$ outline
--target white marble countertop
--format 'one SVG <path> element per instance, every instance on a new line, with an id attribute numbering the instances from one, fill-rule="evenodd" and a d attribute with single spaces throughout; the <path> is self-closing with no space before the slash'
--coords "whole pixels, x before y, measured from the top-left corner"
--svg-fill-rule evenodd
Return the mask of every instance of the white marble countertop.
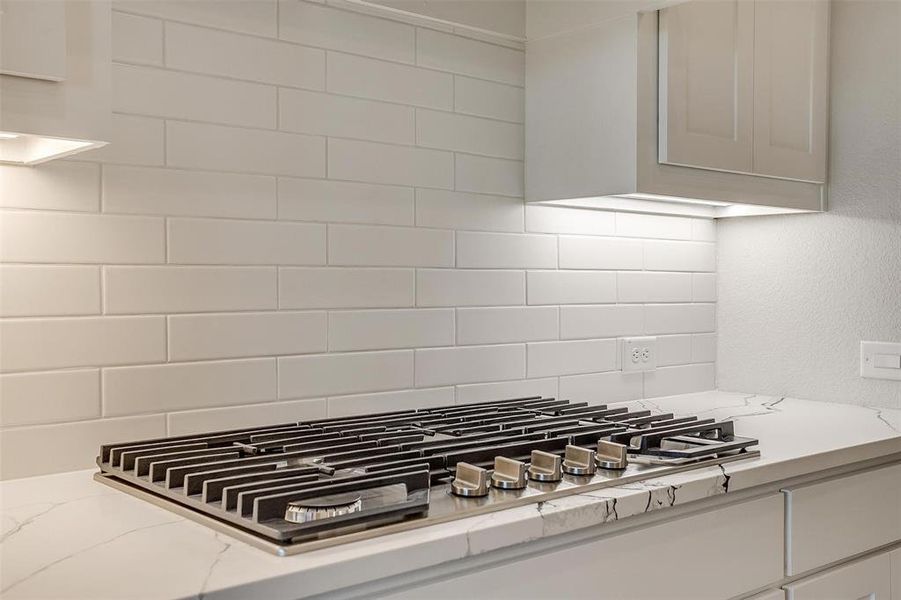
<path id="1" fill-rule="evenodd" d="M 901 452 L 901 411 L 722 392 L 708 392 L 627 403 L 656 410 L 736 420 L 737 434 L 759 438 L 761 458 L 669 476 L 653 481 L 602 490 L 284 558 L 279 558 L 92 480 L 93 470 L 7 481 L 0 484 L 0 595 L 6 600 L 22 598 L 298 598 L 424 568 L 553 535 L 613 521 L 654 510 Z"/>

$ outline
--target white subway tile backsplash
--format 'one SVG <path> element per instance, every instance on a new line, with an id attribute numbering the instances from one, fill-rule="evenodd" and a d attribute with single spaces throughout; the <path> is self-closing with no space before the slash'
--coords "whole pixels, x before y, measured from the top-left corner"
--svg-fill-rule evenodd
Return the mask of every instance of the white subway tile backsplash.
<path id="1" fill-rule="evenodd" d="M 400 105 L 309 91 L 280 88 L 279 93 L 279 128 L 286 131 L 387 142 L 401 144 L 413 144 L 415 140 L 414 121 L 414 109 Z"/>
<path id="2" fill-rule="evenodd" d="M 687 364 L 692 362 L 692 341 L 690 335 L 668 335 L 668 336 L 657 336 L 657 363 L 658 367 Z"/>
<path id="3" fill-rule="evenodd" d="M 523 165 L 521 161 L 493 158 L 463 154 L 455 154 L 455 183 L 457 191 L 463 191 L 521 197 L 524 191 Z"/>
<path id="4" fill-rule="evenodd" d="M 88 315 L 100 313 L 100 267 L 95 266 L 19 265 L 0 265 L 0 317 L 31 316 Z"/>
<path id="5" fill-rule="evenodd" d="M 158 414 L 131 418 L 94 420 L 70 423 L 6 429 L 0 437 L 0 471 L 6 479 L 92 468 L 96 468 L 95 458 L 100 444 L 165 437 L 166 433 L 165 415 Z M 47 452 L 47 448 L 53 448 L 54 452 Z"/>
<path id="6" fill-rule="evenodd" d="M 0 427 L 4 427 L 90 419 L 100 417 L 100 384 L 99 369 L 78 369 L 73 370 L 9 374 L 0 375 Z"/>
<path id="7" fill-rule="evenodd" d="M 103 171 L 103 208 L 104 212 L 180 216 L 197 216 L 270 219 L 276 217 L 276 178 L 268 176 L 190 171 L 167 169 L 105 165 Z"/>
<path id="8" fill-rule="evenodd" d="M 328 260 L 330 265 L 449 267 L 454 265 L 454 240 L 452 231 L 403 227 L 343 225 L 329 225 L 328 238 Z"/>
<path id="9" fill-rule="evenodd" d="M 337 50 L 394 61 L 412 63 L 415 59 L 415 31 L 412 26 L 344 10 L 293 0 L 279 0 L 279 38 L 303 44 Z"/>
<path id="10" fill-rule="evenodd" d="M 658 368 L 658 370 L 644 373 L 644 397 L 649 398 L 672 395 L 705 391 L 716 389 L 715 376 L 715 365 L 710 363 Z"/>
<path id="11" fill-rule="evenodd" d="M 524 92 L 522 88 L 456 75 L 454 79 L 454 110 L 459 113 L 498 119 L 520 123 L 524 122 Z"/>
<path id="12" fill-rule="evenodd" d="M 167 121 L 166 132 L 167 164 L 174 167 L 308 177 L 320 177 L 326 174 L 326 138 L 300 134 L 196 123 Z"/>
<path id="13" fill-rule="evenodd" d="M 163 317 L 142 316 L 138 317 L 88 317 L 33 319 L 7 319 L 0 322 L 0 371 L 31 371 L 93 366 L 159 362 L 166 360 L 165 321 Z"/>
<path id="14" fill-rule="evenodd" d="M 534 397 L 538 396 L 550 398 L 557 398 L 558 384 L 558 377 L 535 379 L 521 379 L 513 381 L 486 383 L 468 384 L 456 386 L 456 398 L 457 404 L 463 404 L 521 397 Z"/>
<path id="15" fill-rule="evenodd" d="M 415 290 L 414 269 L 396 269 L 312 268 L 281 268 L 279 272 L 279 307 L 284 309 L 335 308 L 354 308 L 409 307 L 414 305 Z"/>
<path id="16" fill-rule="evenodd" d="M 416 350 L 415 386 L 420 387 L 495 381 L 522 378 L 526 375 L 526 350 L 523 344 L 481 346 L 426 349 Z"/>
<path id="17" fill-rule="evenodd" d="M 519 160 L 523 160 L 524 142 L 524 129 L 522 125 L 503 122 L 476 117 L 424 109 L 416 109 L 416 141 L 420 146 L 478 154 Z"/>
<path id="18" fill-rule="evenodd" d="M 393 225 L 412 225 L 414 218 L 414 188 L 389 185 L 357 183 L 314 179 L 279 178 L 278 189 L 278 214 L 280 219 L 348 223 L 363 223 Z"/>
<path id="19" fill-rule="evenodd" d="M 616 213 L 616 235 L 626 237 L 633 237 L 687 240 L 692 239 L 692 224 L 695 219 L 676 217 L 627 213 Z"/>
<path id="20" fill-rule="evenodd" d="M 270 401 L 276 399 L 276 358 L 258 358 L 257 359 L 202 362 L 111 368 L 102 370 L 104 416 L 117 416 L 185 409 L 238 405 Z"/>
<path id="21" fill-rule="evenodd" d="M 645 268 L 650 270 L 671 271 L 715 271 L 716 265 L 716 258 L 715 245 L 711 243 L 652 241 L 648 240 L 644 242 L 645 262 Z"/>
<path id="22" fill-rule="evenodd" d="M 614 339 L 538 342 L 528 344 L 528 377 L 542 377 L 616 370 L 617 362 L 618 341 Z"/>
<path id="23" fill-rule="evenodd" d="M 712 219 L 692 219 L 692 239 L 700 241 L 708 241 L 712 242 L 716 241 L 716 221 Z"/>
<path id="24" fill-rule="evenodd" d="M 276 269 L 272 267 L 104 267 L 104 303 L 107 313 L 159 313 L 204 312 L 275 309 L 277 305 Z"/>
<path id="25" fill-rule="evenodd" d="M 327 414 L 326 399 L 307 399 L 281 402 L 267 402 L 249 405 L 174 412 L 167 414 L 168 435 L 177 436 L 212 431 L 229 430 L 325 418 Z"/>
<path id="26" fill-rule="evenodd" d="M 453 72 L 489 80 L 517 85 L 524 85 L 525 73 L 525 59 L 524 52 L 437 31 L 419 28 L 417 32 L 416 59 L 419 65 Z"/>
<path id="27" fill-rule="evenodd" d="M 329 396 L 405 389 L 413 386 L 413 350 L 375 352 L 345 353 L 279 358 L 278 372 L 279 398 L 296 398 L 316 396 Z"/>
<path id="28" fill-rule="evenodd" d="M 424 107 L 453 110 L 453 75 L 429 70 L 336 52 L 328 52 L 327 91 L 335 93 Z"/>
<path id="29" fill-rule="evenodd" d="M 201 121 L 261 128 L 274 128 L 276 124 L 276 89 L 270 86 L 173 71 L 150 67 L 113 64 L 112 72 L 112 106 L 114 111 L 151 116 Z"/>
<path id="30" fill-rule="evenodd" d="M 455 392 L 453 387 L 438 388 L 356 395 L 329 397 L 328 402 L 328 417 L 340 417 L 368 413 L 454 405 L 455 399 Z"/>
<path id="31" fill-rule="evenodd" d="M 462 232 L 457 232 L 456 244 L 457 268 L 496 268 L 501 269 L 514 268 L 555 268 L 557 263 L 557 241 L 554 236 L 540 235 L 522 235 L 502 233 Z"/>
<path id="32" fill-rule="evenodd" d="M 691 336 L 692 340 L 691 345 L 691 362 L 714 362 L 716 359 L 717 350 L 715 333 L 697 334 Z"/>
<path id="33" fill-rule="evenodd" d="M 160 119 L 114 113 L 111 118 L 112 124 L 107 146 L 84 152 L 78 155 L 81 159 L 117 164 L 160 166 L 164 164 L 164 142 L 165 136 L 164 121 Z"/>
<path id="34" fill-rule="evenodd" d="M 336 0 L 131 0 L 114 3 L 110 146 L 30 169 L 0 168 L 0 261 L 0 288 L 0 466 L 5 477 L 89 466 L 100 441 L 147 438 L 343 415 L 538 395 L 608 403 L 714 387 L 716 348 L 715 224 L 712 220 L 580 210 L 523 204 L 524 56 L 522 46 L 386 18 Z M 648 375 L 618 371 L 622 336 L 659 335 L 660 369 Z M 74 457 L 45 461 L 36 449 L 51 444 Z"/>
<path id="35" fill-rule="evenodd" d="M 692 298 L 692 275 L 688 273 L 641 272 L 621 272 L 617 274 L 618 302 L 690 302 Z"/>
<path id="36" fill-rule="evenodd" d="M 224 29 L 268 37 L 275 37 L 277 32 L 277 0 L 233 0 L 224 3 L 220 0 L 192 0 L 188 3 L 181 0 L 128 0 L 117 7 L 133 12 L 176 21 L 183 21 L 220 29 Z"/>
<path id="37" fill-rule="evenodd" d="M 430 309 L 386 310 L 347 311 L 333 311 L 328 316 L 328 349 L 333 351 L 392 349 L 453 345 L 455 336 L 453 309 Z"/>
<path id="38" fill-rule="evenodd" d="M 165 28 L 165 59 L 167 67 L 177 69 L 272 84 L 322 90 L 325 82 L 325 54 L 323 50 L 253 37 L 175 23 L 167 22 Z"/>
<path id="39" fill-rule="evenodd" d="M 567 269 L 613 269 L 628 270 L 643 269 L 643 255 L 642 242 L 637 240 L 580 236 L 565 236 L 561 235 L 559 243 L 560 261 L 560 268 Z"/>
<path id="40" fill-rule="evenodd" d="M 163 65 L 163 24 L 160 20 L 113 11 L 112 16 L 112 38 L 111 43 L 112 61 L 119 62 L 158 65 Z"/>
<path id="41" fill-rule="evenodd" d="M 640 305 L 603 305 L 597 306 L 590 305 L 586 306 L 560 306 L 560 339 L 569 339 L 604 338 L 628 336 L 641 336 L 644 330 L 644 307 Z"/>
<path id="42" fill-rule="evenodd" d="M 643 397 L 643 374 L 639 372 L 610 371 L 610 372 L 565 376 L 559 378 L 559 394 L 561 399 L 568 399 L 574 402 L 587 402 L 592 405 L 615 403 L 639 399 Z"/>
<path id="43" fill-rule="evenodd" d="M 483 270 L 456 270 L 442 269 L 438 270 L 418 269 L 416 275 L 416 300 L 418 306 L 475 306 L 520 305 L 525 303 L 525 273 L 521 271 Z"/>
<path id="44" fill-rule="evenodd" d="M 668 305 L 646 305 L 646 334 L 653 335 L 687 333 L 702 333 L 715 331 L 715 304 L 672 304 Z"/>
<path id="45" fill-rule="evenodd" d="M 530 205 L 526 207 L 526 230 L 532 232 L 595 235 L 612 235 L 615 230 L 615 213 L 577 209 Z"/>
<path id="46" fill-rule="evenodd" d="M 692 300 L 695 302 L 715 302 L 717 298 L 716 285 L 716 273 L 692 273 Z"/>
<path id="47" fill-rule="evenodd" d="M 612 272 L 590 271 L 529 271 L 527 279 L 528 287 L 528 304 L 532 305 L 549 304 L 579 304 L 616 303 L 616 273 Z"/>
<path id="48" fill-rule="evenodd" d="M 327 351 L 327 314 L 323 312 L 281 312 L 186 315 L 176 315 L 168 317 L 168 336 L 169 360 L 176 361 L 314 353 Z"/>
<path id="49" fill-rule="evenodd" d="M 213 219 L 188 219 L 176 218 L 168 220 L 168 244 L 169 262 L 177 264 L 205 264 L 316 265 L 326 264 L 326 226 L 321 224 Z"/>
<path id="50" fill-rule="evenodd" d="M 444 151 L 350 140 L 330 138 L 328 142 L 328 173 L 330 178 L 377 183 L 407 185 L 448 189 L 453 188 L 454 172 L 453 153 Z"/>
<path id="51" fill-rule="evenodd" d="M 63 161 L 53 161 L 28 168 L 17 166 L 0 166 L 0 207 L 12 207 L 34 209 L 77 211 L 98 211 L 100 198 L 99 179 L 99 166 L 95 164 Z"/>
<path id="52" fill-rule="evenodd" d="M 516 198 L 421 188 L 416 190 L 416 225 L 420 226 L 472 230 L 519 232 L 523 231 L 523 200 Z"/>
<path id="53" fill-rule="evenodd" d="M 493 308 L 457 308 L 457 336 L 456 341 L 458 345 L 508 343 L 558 339 L 558 307 L 495 307 Z"/>
<path id="54" fill-rule="evenodd" d="M 165 261 L 164 248 L 163 219 L 151 217 L 124 217 L 116 216 L 33 211 L 5 211 L 0 214 L 0 259 L 6 262 L 61 263 L 159 263 Z"/>

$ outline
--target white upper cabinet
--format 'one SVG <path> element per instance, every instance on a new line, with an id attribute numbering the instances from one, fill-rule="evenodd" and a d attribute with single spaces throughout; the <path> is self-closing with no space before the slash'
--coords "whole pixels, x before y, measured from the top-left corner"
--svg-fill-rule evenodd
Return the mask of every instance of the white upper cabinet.
<path id="1" fill-rule="evenodd" d="M 745 0 L 702 2 L 690 2 L 661 10 L 659 17 L 659 70 L 660 118 L 659 144 L 660 162 L 741 172 L 752 172 L 752 147 L 754 91 L 754 3 Z"/>
<path id="2" fill-rule="evenodd" d="M 828 104 L 828 55 L 829 3 L 821 0 L 768 0 L 755 2 L 754 103 L 754 139 L 753 172 L 764 175 L 819 182 L 826 181 Z"/>
<path id="3" fill-rule="evenodd" d="M 663 163 L 812 182 L 825 183 L 826 159 L 829 3 L 821 0 L 695 0 L 659 11 L 659 161 Z"/>
<path id="4" fill-rule="evenodd" d="M 527 1 L 525 200 L 596 209 L 717 217 L 824 210 L 826 196 L 829 2 L 825 0 L 709 0 L 615 3 Z"/>

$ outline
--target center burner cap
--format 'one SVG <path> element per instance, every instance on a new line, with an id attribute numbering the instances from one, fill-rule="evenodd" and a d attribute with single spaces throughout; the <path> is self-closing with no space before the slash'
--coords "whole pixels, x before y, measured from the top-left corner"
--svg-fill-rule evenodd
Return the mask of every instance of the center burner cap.
<path id="1" fill-rule="evenodd" d="M 336 494 L 289 502 L 286 509 L 285 520 L 294 523 L 304 523 L 317 520 L 330 518 L 362 511 L 361 494 L 352 492 L 342 494 Z"/>

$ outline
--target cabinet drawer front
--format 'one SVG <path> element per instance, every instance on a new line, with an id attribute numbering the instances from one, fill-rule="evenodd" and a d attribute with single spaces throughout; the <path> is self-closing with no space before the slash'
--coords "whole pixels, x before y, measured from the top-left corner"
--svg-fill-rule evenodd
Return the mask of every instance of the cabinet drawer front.
<path id="1" fill-rule="evenodd" d="M 393 600 L 450 600 L 468 596 L 481 599 L 502 600 L 546 599 L 637 600 L 722 600 L 781 580 L 783 555 L 783 504 L 780 495 L 774 495 L 665 522 L 634 531 L 599 539 L 478 570 L 381 597 Z"/>
<path id="2" fill-rule="evenodd" d="M 889 553 L 885 553 L 845 566 L 836 568 L 786 586 L 786 600 L 891 600 L 891 562 Z"/>
<path id="3" fill-rule="evenodd" d="M 834 480 L 786 490 L 787 504 L 787 574 L 794 575 L 901 539 L 901 463 Z"/>

